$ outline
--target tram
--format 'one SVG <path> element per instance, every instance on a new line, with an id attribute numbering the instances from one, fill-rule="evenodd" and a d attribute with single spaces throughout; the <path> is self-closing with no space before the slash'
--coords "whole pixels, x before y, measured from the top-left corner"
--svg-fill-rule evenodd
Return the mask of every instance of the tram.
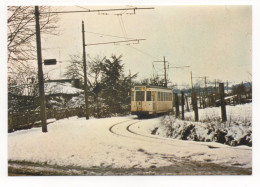
<path id="1" fill-rule="evenodd" d="M 131 114 L 136 115 L 139 117 L 168 113 L 172 111 L 173 109 L 173 99 L 174 99 L 172 90 L 168 88 L 156 86 L 134 86 L 131 90 Z"/>

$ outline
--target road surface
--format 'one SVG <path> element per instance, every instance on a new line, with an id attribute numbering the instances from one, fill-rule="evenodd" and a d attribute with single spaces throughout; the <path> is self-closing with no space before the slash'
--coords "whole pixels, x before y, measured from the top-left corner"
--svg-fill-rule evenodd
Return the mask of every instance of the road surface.
<path id="1" fill-rule="evenodd" d="M 67 127 L 69 133 L 67 143 L 47 146 L 46 152 L 39 153 L 33 151 L 35 148 L 33 143 L 26 146 L 32 151 L 31 155 L 27 153 L 19 157 L 18 154 L 22 155 L 26 150 L 14 150 L 12 146 L 19 147 L 18 141 L 23 138 L 23 132 L 17 135 L 9 136 L 10 143 L 9 148 L 9 176 L 18 175 L 118 175 L 248 175 L 252 174 L 251 148 L 245 146 L 241 147 L 232 147 L 216 143 L 208 142 L 196 142 L 177 140 L 150 134 L 156 124 L 160 123 L 161 118 L 147 119 L 140 120 L 132 116 L 123 117 L 103 119 L 94 119 L 87 121 L 75 119 L 68 119 L 60 121 L 60 129 L 56 128 L 49 128 L 49 133 L 55 131 L 57 140 L 52 142 L 53 145 L 60 140 L 62 136 L 67 136 L 63 128 Z M 67 151 L 62 150 L 66 146 Z M 52 126 L 58 125 L 53 122 Z M 78 132 L 79 127 L 82 132 Z M 46 137 L 41 141 L 46 141 Z M 47 142 L 37 142 L 40 144 Z M 69 129 L 72 123 L 72 129 Z M 56 132 L 62 132 L 60 135 Z M 55 149 L 56 153 L 52 153 Z"/>

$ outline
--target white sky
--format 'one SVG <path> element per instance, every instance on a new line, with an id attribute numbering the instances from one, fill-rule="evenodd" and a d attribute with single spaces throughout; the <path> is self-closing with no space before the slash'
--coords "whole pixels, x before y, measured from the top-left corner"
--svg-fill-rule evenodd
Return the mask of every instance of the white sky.
<path id="1" fill-rule="evenodd" d="M 86 47 L 86 52 L 92 57 L 99 55 L 108 57 L 112 54 L 118 55 L 122 54 L 126 72 L 136 73 L 139 72 L 139 78 L 147 78 L 153 76 L 153 70 L 152 65 L 153 61 L 163 60 L 163 55 L 170 62 L 170 66 L 190 66 L 190 68 L 180 69 L 170 69 L 169 74 L 169 81 L 180 84 L 190 84 L 190 71 L 192 71 L 194 76 L 208 76 L 209 80 L 219 79 L 232 82 L 250 81 L 252 72 L 252 59 L 251 55 L 252 47 L 252 13 L 251 6 L 147 6 L 156 8 L 152 10 L 137 10 L 135 15 L 122 14 L 123 16 L 113 15 L 123 12 L 109 12 L 108 15 L 98 15 L 98 13 L 87 13 L 65 14 L 60 15 L 60 29 L 61 31 L 59 36 L 42 36 L 42 48 L 51 48 L 42 52 L 44 58 L 55 58 L 64 62 L 55 66 L 57 70 L 52 78 L 58 78 L 68 63 L 69 55 L 76 54 L 82 54 L 82 32 L 81 21 L 85 21 L 85 31 L 124 37 L 122 26 L 124 25 L 127 37 L 146 39 L 138 44 L 125 45 L 125 42 L 118 45 L 111 44 Z M 119 38 L 109 37 L 86 33 L 86 43 L 94 43 L 123 40 L 125 38 Z M 128 6 L 82 6 L 91 9 L 123 8 Z M 85 10 L 77 6 L 71 6 L 69 7 L 56 7 L 58 11 L 65 10 Z M 159 66 L 157 62 L 156 69 L 163 69 L 163 62 Z M 45 67 L 46 71 L 55 67 Z M 161 70 L 160 74 L 164 74 Z"/>

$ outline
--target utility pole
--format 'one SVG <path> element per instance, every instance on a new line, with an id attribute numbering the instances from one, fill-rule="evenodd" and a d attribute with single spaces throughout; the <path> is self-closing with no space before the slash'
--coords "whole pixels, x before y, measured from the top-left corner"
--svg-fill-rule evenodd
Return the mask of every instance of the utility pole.
<path id="1" fill-rule="evenodd" d="M 199 87 L 199 105 L 200 107 L 198 108 L 202 108 L 201 98 L 201 94 L 200 85 Z M 203 105 L 204 107 L 204 103 L 203 101 Z"/>
<path id="2" fill-rule="evenodd" d="M 39 15 L 39 11 L 38 6 L 35 6 L 36 29 L 36 41 L 37 49 L 38 69 L 39 88 L 40 104 L 41 116 L 42 126 L 42 130 L 43 132 L 47 132 L 46 114 L 45 107 L 44 83 L 42 66 L 41 45 L 40 32 Z M 133 10 L 133 14 L 135 14 L 137 9 L 138 10 L 153 9 L 155 8 L 142 8 L 135 7 L 131 8 L 113 9 L 110 9 L 90 10 L 90 9 L 82 11 L 67 11 L 47 12 L 41 12 L 41 14 L 48 14 L 52 13 L 56 14 L 77 13 L 85 13 L 96 12 L 101 13 L 99 12 L 118 11 L 122 11 Z M 88 105 L 87 84 L 87 78 L 86 69 L 87 69 L 86 65 L 85 40 L 84 22 L 82 20 L 82 27 L 83 47 L 83 56 L 84 76 L 84 85 L 85 95 L 86 115 L 86 119 L 89 119 L 88 112 Z M 145 40 L 143 39 L 134 39 L 130 40 L 121 41 L 91 44 L 88 45 L 110 44 L 113 43 L 113 44 L 117 43 L 126 42 L 132 42 L 136 41 L 138 42 L 141 40 Z"/>
<path id="3" fill-rule="evenodd" d="M 164 77 L 165 87 L 167 87 L 167 78 L 166 75 L 167 77 L 166 72 L 166 66 L 165 55 L 164 57 Z"/>
<path id="4" fill-rule="evenodd" d="M 85 44 L 85 36 L 84 21 L 82 21 L 82 32 L 83 48 L 83 63 L 84 79 L 84 87 L 85 103 L 85 108 L 86 112 L 85 116 L 87 120 L 89 119 L 88 110 L 88 96 L 87 89 L 88 91 L 87 84 L 87 74 L 86 59 Z"/>
<path id="5" fill-rule="evenodd" d="M 164 64 L 164 87 L 167 87 L 167 75 L 166 66 L 166 62 L 169 62 L 165 60 L 165 55 L 163 61 L 152 61 L 155 62 L 163 62 Z M 154 64 L 153 67 L 154 69 Z"/>
<path id="6" fill-rule="evenodd" d="M 214 103 L 216 107 L 217 94 L 217 89 L 216 82 L 216 78 L 215 81 L 215 92 Z"/>
<path id="7" fill-rule="evenodd" d="M 39 17 L 39 10 L 38 6 L 35 6 L 35 10 L 36 26 L 36 38 L 37 52 L 38 70 L 38 74 L 39 90 L 40 108 L 40 112 L 42 127 L 42 132 L 49 132 L 47 131 L 46 114 L 45 100 L 44 87 L 44 81 L 43 74 L 42 61 L 41 44 L 40 28 Z"/>
<path id="8" fill-rule="evenodd" d="M 193 87 L 192 74 L 192 70 L 191 73 L 191 83 L 192 93 L 193 91 Z"/>
<path id="9" fill-rule="evenodd" d="M 226 83 L 227 85 L 227 96 L 228 94 L 228 79 Z"/>
<path id="10" fill-rule="evenodd" d="M 208 97 L 207 82 L 206 78 L 207 78 L 205 75 L 205 108 L 207 105 L 207 101 L 206 100 Z"/>

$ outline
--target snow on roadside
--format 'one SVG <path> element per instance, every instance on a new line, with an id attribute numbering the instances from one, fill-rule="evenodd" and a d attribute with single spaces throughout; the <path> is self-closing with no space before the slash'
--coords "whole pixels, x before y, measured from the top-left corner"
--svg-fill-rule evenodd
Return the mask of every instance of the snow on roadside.
<path id="1" fill-rule="evenodd" d="M 158 162 L 158 166 L 164 166 L 169 164 L 167 160 L 161 160 L 160 155 L 156 155 L 152 157 L 144 152 L 143 146 L 144 145 L 137 140 L 118 136 L 109 132 L 109 128 L 114 124 L 124 121 L 131 121 L 136 116 L 130 116 L 126 117 L 116 117 L 101 119 L 91 119 L 87 121 L 83 118 L 72 118 L 60 120 L 48 125 L 48 133 L 42 133 L 40 128 L 36 128 L 14 132 L 9 134 L 8 139 L 8 160 L 13 161 L 27 161 L 37 163 L 45 163 L 53 165 L 89 167 L 115 167 L 113 168 L 149 167 Z M 147 149 L 152 149 L 152 145 L 149 145 Z"/>
<path id="2" fill-rule="evenodd" d="M 228 146 L 211 142 L 204 142 L 208 144 L 200 142 L 192 142 L 166 138 L 155 135 L 151 135 L 151 131 L 159 124 L 162 118 L 158 118 L 142 120 L 136 120 L 135 116 L 115 117 L 100 119 L 91 119 L 87 120 L 75 117 L 67 119 L 59 120 L 48 125 L 48 133 L 42 133 L 40 128 L 35 128 L 27 130 L 23 130 L 8 134 L 8 161 L 25 161 L 39 163 L 46 163 L 52 165 L 90 167 L 136 168 L 142 168 L 166 166 L 176 164 L 183 158 L 204 162 L 208 161 L 219 164 L 230 165 L 237 163 L 242 167 L 248 168 L 252 167 L 251 149 L 246 147 L 236 148 L 231 148 Z M 113 129 L 117 131 L 124 136 L 121 136 L 111 133 L 109 130 L 111 126 L 120 122 L 125 122 L 117 126 Z M 130 130 L 138 134 L 131 133 L 125 130 L 131 124 Z M 209 146 L 215 147 L 213 150 Z M 132 125 L 133 121 L 137 123 Z"/>
<path id="3" fill-rule="evenodd" d="M 156 129 L 156 134 L 161 136 L 168 137 L 185 140 L 202 141 L 210 142 L 214 141 L 234 146 L 239 145 L 247 145 L 252 146 L 252 124 L 251 126 L 252 118 L 251 116 L 252 112 L 252 104 L 251 103 L 247 104 L 234 106 L 227 106 L 227 111 L 228 121 L 224 123 L 221 122 L 220 117 L 220 108 L 215 107 L 213 108 L 199 109 L 199 122 L 195 122 L 191 119 L 194 119 L 194 112 L 189 112 L 185 113 L 185 120 L 179 120 L 172 116 L 167 116 L 163 119 L 161 124 Z"/>
<path id="4" fill-rule="evenodd" d="M 161 143 L 156 151 L 160 153 L 159 148 L 163 149 L 164 153 L 167 154 L 173 155 L 177 157 L 182 158 L 189 159 L 201 162 L 210 162 L 223 165 L 232 166 L 234 165 L 246 168 L 252 168 L 252 148 L 247 146 L 241 146 L 233 147 L 215 142 L 205 142 L 185 141 L 171 138 L 167 138 L 164 136 L 156 134 L 152 135 L 151 133 L 154 129 L 158 128 L 160 123 L 163 119 L 163 117 L 160 118 L 155 120 L 144 120 L 140 123 L 138 123 L 131 128 L 134 132 L 139 132 L 137 133 L 143 135 L 146 137 L 151 137 L 151 140 L 154 139 Z M 170 145 L 167 150 L 166 145 Z"/>
<path id="5" fill-rule="evenodd" d="M 226 108 L 227 117 L 228 121 L 232 121 L 251 122 L 252 120 L 252 103 L 246 103 L 248 104 L 244 104 L 233 106 L 227 105 Z M 209 121 L 220 120 L 221 116 L 221 111 L 220 107 L 213 107 L 211 108 L 199 109 L 199 120 L 203 122 L 204 121 Z M 190 112 L 185 112 L 185 119 L 189 119 L 193 120 L 194 118 L 194 112 L 192 111 Z"/>

